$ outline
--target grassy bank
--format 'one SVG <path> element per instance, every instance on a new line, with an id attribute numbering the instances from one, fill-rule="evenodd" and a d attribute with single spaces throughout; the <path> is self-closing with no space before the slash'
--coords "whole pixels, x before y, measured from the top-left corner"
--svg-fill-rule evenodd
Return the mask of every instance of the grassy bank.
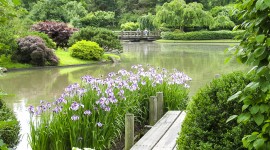
<path id="1" fill-rule="evenodd" d="M 69 51 L 66 51 L 62 49 L 59 49 L 55 51 L 56 56 L 58 57 L 60 61 L 59 62 L 59 66 L 75 65 L 84 64 L 89 64 L 97 62 L 95 61 L 91 61 L 83 60 L 76 58 L 75 58 L 71 56 Z"/>
<path id="2" fill-rule="evenodd" d="M 84 60 L 72 57 L 69 51 L 58 48 L 55 52 L 56 55 L 59 59 L 59 65 L 57 66 L 66 66 L 75 65 L 90 64 L 94 64 L 98 62 L 99 61 L 89 60 Z M 0 57 L 0 67 L 4 67 L 8 69 L 26 68 L 30 68 L 35 67 L 29 64 L 24 64 L 20 63 L 12 62 L 10 56 L 7 57 L 3 55 L 1 56 Z M 107 54 L 105 53 L 102 57 L 102 61 L 111 61 L 111 58 L 113 58 L 118 61 L 120 61 L 120 56 L 113 54 Z"/>
<path id="3" fill-rule="evenodd" d="M 29 64 L 27 64 L 15 63 L 11 61 L 11 60 L 10 56 L 7 57 L 3 55 L 0 55 L 0 67 L 4 67 L 8 69 L 13 68 L 29 68 L 33 66 Z"/>

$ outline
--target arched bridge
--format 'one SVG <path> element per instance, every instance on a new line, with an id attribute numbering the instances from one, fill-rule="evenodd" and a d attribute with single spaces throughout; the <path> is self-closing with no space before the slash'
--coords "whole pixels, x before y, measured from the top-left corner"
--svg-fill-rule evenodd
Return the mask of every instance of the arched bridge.
<path id="1" fill-rule="evenodd" d="M 148 41 L 154 41 L 161 38 L 160 33 L 159 31 L 148 31 L 148 33 L 146 34 L 142 31 L 115 31 L 114 34 L 115 32 L 118 36 L 120 40 L 124 40 L 137 41 L 143 40 Z"/>

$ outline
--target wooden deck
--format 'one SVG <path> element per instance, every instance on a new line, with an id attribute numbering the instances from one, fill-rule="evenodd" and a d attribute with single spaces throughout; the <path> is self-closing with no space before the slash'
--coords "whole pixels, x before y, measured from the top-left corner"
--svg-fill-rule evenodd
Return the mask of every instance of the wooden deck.
<path id="1" fill-rule="evenodd" d="M 133 150 L 176 150 L 176 142 L 178 135 L 178 134 L 181 129 L 181 125 L 186 115 L 187 114 L 183 111 L 168 111 L 148 132 L 130 149 Z"/>
<path id="2" fill-rule="evenodd" d="M 117 34 L 120 40 L 138 41 L 142 40 L 149 41 L 154 41 L 161 38 L 160 33 L 161 32 L 153 31 L 149 31 L 149 33 L 147 35 L 142 32 L 144 31 L 116 31 L 113 33 Z"/>

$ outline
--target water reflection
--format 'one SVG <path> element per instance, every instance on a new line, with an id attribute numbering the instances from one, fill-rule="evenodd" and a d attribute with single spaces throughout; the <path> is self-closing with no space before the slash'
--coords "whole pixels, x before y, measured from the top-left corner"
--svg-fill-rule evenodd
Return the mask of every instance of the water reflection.
<path id="1" fill-rule="evenodd" d="M 193 80 L 191 83 L 190 95 L 192 95 L 202 86 L 206 84 L 214 78 L 216 74 L 222 74 L 231 72 L 235 70 L 243 69 L 244 67 L 234 62 L 228 64 L 224 64 L 224 61 L 227 56 L 222 52 L 230 45 L 226 44 L 194 44 L 172 43 L 163 43 L 143 42 L 133 43 L 129 42 L 127 43 L 123 43 L 124 52 L 121 56 L 122 58 L 122 62 L 118 64 L 109 64 L 60 68 L 50 68 L 33 70 L 10 72 L 0 77 L 0 88 L 6 92 L 15 96 L 6 97 L 5 100 L 9 106 L 17 113 L 17 116 L 21 123 L 22 127 L 23 140 L 18 147 L 18 150 L 28 150 L 26 142 L 27 137 L 26 133 L 29 133 L 28 122 L 29 115 L 26 110 L 26 107 L 30 105 L 37 105 L 41 99 L 42 100 L 52 101 L 59 97 L 66 86 L 72 83 L 76 82 L 80 83 L 80 78 L 85 75 L 91 75 L 97 77 L 101 75 L 105 75 L 110 72 L 119 70 L 123 68 L 128 69 L 135 64 L 141 64 L 145 65 L 149 64 L 157 67 L 171 69 L 175 68 L 184 72 L 190 76 Z"/>

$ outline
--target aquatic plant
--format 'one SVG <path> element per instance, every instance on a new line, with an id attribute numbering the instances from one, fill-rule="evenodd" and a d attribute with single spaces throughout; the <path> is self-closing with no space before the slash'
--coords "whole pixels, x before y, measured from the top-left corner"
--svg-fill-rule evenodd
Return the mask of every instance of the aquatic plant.
<path id="1" fill-rule="evenodd" d="M 143 124 L 147 121 L 148 111 L 148 101 L 149 97 L 160 91 L 164 92 L 165 110 L 185 110 L 188 99 L 188 86 L 187 82 L 191 80 L 191 78 L 175 69 L 171 72 L 165 69 L 155 68 L 148 66 L 146 69 L 139 65 L 132 66 L 132 71 L 122 70 L 110 73 L 104 77 L 96 78 L 88 75 L 82 77 L 82 84 L 76 83 L 68 86 L 63 94 L 53 103 L 42 101 L 40 105 L 36 107 L 32 106 L 28 107 L 31 114 L 31 127 L 30 144 L 33 150 L 44 150 L 48 149 L 61 150 L 67 150 L 73 147 L 83 148 L 84 147 L 90 147 L 97 150 L 110 148 L 116 138 L 120 137 L 124 128 L 124 117 L 127 112 L 135 114 L 136 123 Z"/>

